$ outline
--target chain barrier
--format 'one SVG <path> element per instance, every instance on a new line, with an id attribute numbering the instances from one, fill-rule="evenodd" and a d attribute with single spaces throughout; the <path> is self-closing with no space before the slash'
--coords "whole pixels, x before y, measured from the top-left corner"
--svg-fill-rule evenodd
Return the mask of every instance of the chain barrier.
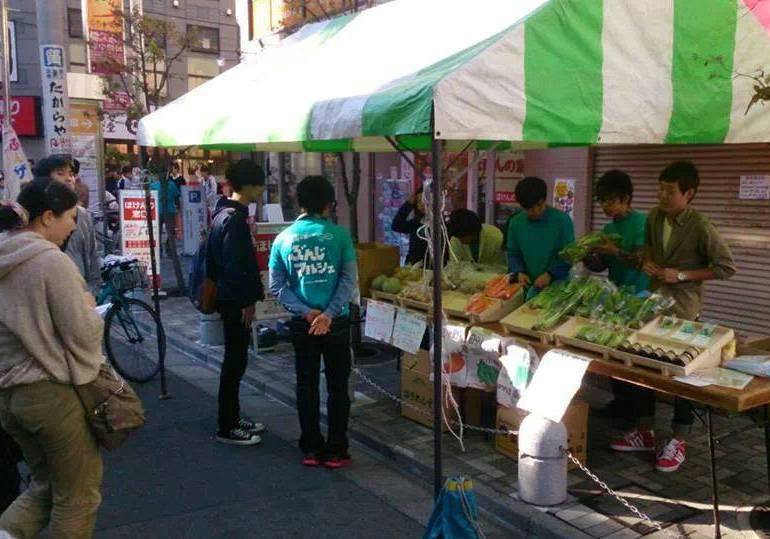
<path id="1" fill-rule="evenodd" d="M 565 451 L 566 455 L 570 461 L 574 464 L 588 477 L 610 496 L 614 498 L 629 510 L 629 511 L 664 535 L 673 539 L 680 539 L 685 536 L 673 533 L 663 528 L 661 524 L 655 521 L 637 508 L 602 481 L 573 455 L 569 451 Z"/>
<path id="2" fill-rule="evenodd" d="M 590 479 L 609 495 L 615 499 L 641 520 L 671 539 L 683 539 L 682 535 L 673 533 L 663 528 L 661 524 L 655 521 L 609 487 L 606 483 L 602 481 L 570 452 L 565 450 L 566 457 L 574 464 Z M 403 400 L 399 397 L 376 383 L 359 369 L 353 369 L 354 373 L 366 383 L 382 394 L 401 405 L 409 408 L 424 416 L 433 417 L 432 413 L 427 412 L 425 408 Z M 493 429 L 463 424 L 463 429 L 476 431 L 494 435 L 518 435 L 518 431 Z M 449 422 L 459 426 L 458 422 L 451 420 Z"/>
<path id="3" fill-rule="evenodd" d="M 366 383 L 390 399 L 426 417 L 432 418 L 434 413 L 428 411 L 423 407 L 418 406 L 410 402 L 405 401 L 381 386 L 372 380 L 359 369 L 355 369 L 352 371 Z M 463 423 L 462 426 L 464 430 L 470 430 L 492 435 L 518 435 L 518 431 L 496 429 L 470 425 Z M 459 422 L 450 419 L 449 422 L 454 425 L 460 426 Z"/>

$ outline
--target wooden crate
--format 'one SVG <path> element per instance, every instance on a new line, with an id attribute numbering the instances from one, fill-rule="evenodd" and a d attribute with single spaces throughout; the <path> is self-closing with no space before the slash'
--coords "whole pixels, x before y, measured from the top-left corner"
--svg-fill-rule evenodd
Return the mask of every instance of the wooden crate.
<path id="1" fill-rule="evenodd" d="M 576 348 L 593 352 L 600 355 L 605 359 L 609 359 L 611 348 L 577 338 L 576 335 L 586 324 L 595 324 L 596 322 L 586 318 L 580 317 L 571 317 L 565 322 L 556 328 L 554 335 L 554 341 L 557 346 L 564 346 Z"/>
<path id="2" fill-rule="evenodd" d="M 459 292 L 450 290 L 442 292 L 442 306 L 445 313 L 451 317 L 469 320 L 472 316 L 465 311 L 465 307 L 470 299 L 470 296 Z"/>
<path id="3" fill-rule="evenodd" d="M 372 289 L 370 295 L 373 300 L 386 302 L 391 303 L 398 305 L 399 303 L 399 299 L 397 295 L 384 292 Z"/>
<path id="4" fill-rule="evenodd" d="M 724 328 L 718 328 L 708 347 L 696 347 L 702 352 L 685 366 L 675 365 L 662 361 L 637 355 L 629 352 L 618 350 L 610 350 L 610 357 L 622 361 L 628 365 L 640 365 L 655 369 L 665 375 L 686 375 L 699 370 L 719 366 L 722 362 L 723 348 L 730 348 L 734 341 L 734 331 Z M 633 343 L 647 344 L 655 348 L 662 348 L 680 353 L 693 345 L 664 335 L 660 335 L 658 331 L 660 320 L 656 319 L 642 329 L 632 334 L 628 340 Z"/>
<path id="5" fill-rule="evenodd" d="M 553 331 L 545 332 L 532 329 L 537 320 L 541 310 L 531 308 L 526 302 L 510 314 L 500 320 L 500 324 L 507 335 L 521 335 L 536 339 L 545 344 L 553 342 Z"/>
<path id="6" fill-rule="evenodd" d="M 474 323 L 479 324 L 499 321 L 504 318 L 522 305 L 524 301 L 524 290 L 522 287 L 513 297 L 507 300 L 496 300 L 493 306 L 479 314 L 470 314 L 470 320 Z"/>

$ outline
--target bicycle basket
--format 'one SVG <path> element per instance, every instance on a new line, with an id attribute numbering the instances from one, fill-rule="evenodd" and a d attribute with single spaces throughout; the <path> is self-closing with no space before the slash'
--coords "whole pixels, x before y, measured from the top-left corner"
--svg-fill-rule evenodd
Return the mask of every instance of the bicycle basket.
<path id="1" fill-rule="evenodd" d="M 133 261 L 129 264 L 122 264 L 112 267 L 109 271 L 109 281 L 114 290 L 118 292 L 126 292 L 138 288 L 145 288 L 148 284 L 146 265 L 137 261 Z"/>

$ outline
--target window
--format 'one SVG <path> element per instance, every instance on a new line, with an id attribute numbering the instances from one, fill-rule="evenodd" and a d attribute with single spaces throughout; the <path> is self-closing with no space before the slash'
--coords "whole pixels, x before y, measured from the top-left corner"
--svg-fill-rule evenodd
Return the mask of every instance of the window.
<path id="1" fill-rule="evenodd" d="M 218 54 L 219 52 L 219 29 L 209 27 L 194 25 L 187 25 L 187 33 L 192 36 L 193 42 L 191 50 L 197 52 L 211 53 Z"/>
<path id="2" fill-rule="evenodd" d="M 219 74 L 219 68 L 215 58 L 207 57 L 199 57 L 191 56 L 187 58 L 188 91 L 197 87 L 204 83 L 208 80 L 213 78 Z"/>
<path id="3" fill-rule="evenodd" d="M 67 12 L 68 16 L 68 29 L 69 37 L 73 38 L 82 39 L 84 38 L 83 29 L 83 25 L 82 10 L 75 8 L 68 8 Z"/>
<path id="4" fill-rule="evenodd" d="M 87 72 L 86 65 L 87 56 L 86 49 L 86 44 L 83 42 L 70 42 L 68 46 L 68 51 L 70 63 L 70 71 L 75 72 L 83 73 Z"/>

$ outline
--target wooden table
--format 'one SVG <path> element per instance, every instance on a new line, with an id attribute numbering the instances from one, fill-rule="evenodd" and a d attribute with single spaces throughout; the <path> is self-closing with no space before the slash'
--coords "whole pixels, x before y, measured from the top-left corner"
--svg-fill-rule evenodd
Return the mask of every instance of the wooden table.
<path id="1" fill-rule="evenodd" d="M 715 529 L 714 537 L 721 538 L 719 507 L 718 481 L 716 473 L 717 465 L 715 454 L 717 439 L 714 434 L 712 412 L 714 408 L 739 413 L 762 408 L 764 413 L 762 427 L 764 431 L 768 480 L 768 488 L 770 493 L 770 379 L 755 377 L 742 391 L 714 385 L 699 387 L 679 382 L 654 370 L 639 366 L 628 366 L 621 362 L 604 358 L 590 352 L 570 347 L 557 347 L 571 353 L 591 360 L 587 370 L 592 373 L 608 377 L 699 403 L 705 406 L 706 412 L 705 422 L 708 433 L 712 489 L 713 516 Z M 540 357 L 557 346 L 530 341 L 528 342 L 537 352 Z M 489 327 L 494 330 L 499 328 Z"/>

